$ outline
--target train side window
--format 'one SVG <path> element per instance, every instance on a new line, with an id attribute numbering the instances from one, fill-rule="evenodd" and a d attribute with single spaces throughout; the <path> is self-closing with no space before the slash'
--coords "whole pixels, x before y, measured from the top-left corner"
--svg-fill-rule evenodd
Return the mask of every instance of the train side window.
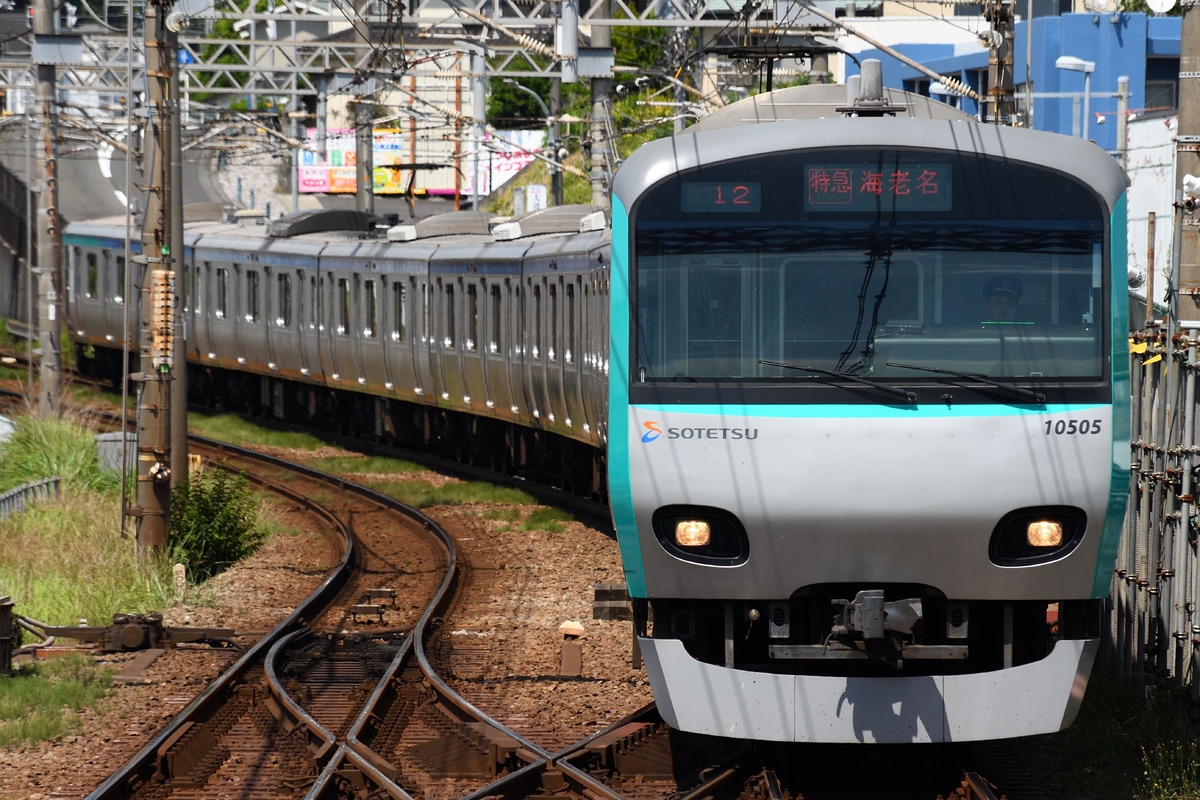
<path id="1" fill-rule="evenodd" d="M 308 315 L 308 325 L 310 329 L 320 329 L 322 324 L 319 299 L 320 295 L 318 279 L 314 276 L 309 278 Z"/>
<path id="2" fill-rule="evenodd" d="M 251 270 L 246 273 L 246 310 L 245 321 L 252 323 L 256 323 L 260 321 L 261 313 L 260 276 L 257 271 Z"/>
<path id="3" fill-rule="evenodd" d="M 575 302 L 575 285 L 568 282 L 565 287 L 566 297 L 566 338 L 565 349 L 563 354 L 564 360 L 567 364 L 573 363 L 573 355 L 576 351 L 576 328 L 575 319 L 576 315 Z"/>
<path id="4" fill-rule="evenodd" d="M 338 314 L 337 327 L 337 333 L 341 335 L 347 335 L 350 330 L 350 312 L 351 308 L 349 282 L 346 278 L 337 278 L 337 310 Z"/>
<path id="5" fill-rule="evenodd" d="M 444 347 L 449 348 L 455 347 L 456 314 L 454 286 L 450 283 L 443 285 L 445 305 L 445 312 L 443 336 L 443 343 Z"/>
<path id="6" fill-rule="evenodd" d="M 102 297 L 106 297 L 116 292 L 110 288 L 114 279 L 112 263 L 112 254 L 107 250 L 102 252 L 101 257 L 101 276 L 97 294 Z"/>
<path id="7" fill-rule="evenodd" d="M 423 283 L 421 289 L 422 315 L 421 313 L 422 335 L 422 343 L 430 343 L 435 337 L 432 329 L 431 314 L 431 296 L 433 289 L 432 285 L 428 283 Z"/>
<path id="8" fill-rule="evenodd" d="M 467 337 L 465 341 L 465 348 L 469 351 L 476 351 L 479 335 L 479 315 L 478 288 L 476 284 L 472 283 L 467 285 Z"/>
<path id="9" fill-rule="evenodd" d="M 548 360 L 553 361 L 557 360 L 557 356 L 559 337 L 558 298 L 557 286 L 552 283 L 547 286 L 549 301 L 549 333 L 547 351 Z"/>
<path id="10" fill-rule="evenodd" d="M 502 326 L 503 314 L 501 285 L 491 285 L 490 290 L 491 305 L 489 319 L 489 327 L 490 333 L 488 347 L 488 351 L 494 354 L 502 351 Z"/>
<path id="11" fill-rule="evenodd" d="M 525 328 L 526 310 L 523 305 L 522 288 L 520 284 L 510 286 L 511 300 L 510 306 L 515 310 L 513 315 L 514 323 L 514 340 L 513 355 L 523 355 L 525 346 Z"/>
<path id="12" fill-rule="evenodd" d="M 401 282 L 397 282 L 392 285 L 392 313 L 391 317 L 392 329 L 390 333 L 391 340 L 397 342 L 403 342 L 406 338 L 407 317 L 406 312 L 406 286 Z"/>
<path id="13" fill-rule="evenodd" d="M 533 346 L 532 355 L 535 359 L 540 358 L 542 339 L 542 299 L 541 286 L 536 284 L 533 287 L 533 309 L 534 313 L 533 326 Z"/>
<path id="14" fill-rule="evenodd" d="M 86 270 L 84 288 L 84 296 L 89 299 L 95 299 L 98 293 L 99 271 L 97 252 L 87 252 L 85 262 L 85 268 Z"/>
<path id="15" fill-rule="evenodd" d="M 216 271 L 216 283 L 215 288 L 216 294 L 214 312 L 214 316 L 224 319 L 228 317 L 228 269 L 219 267 Z"/>
<path id="16" fill-rule="evenodd" d="M 292 301 L 291 278 L 290 274 L 280 274 L 277 278 L 277 283 L 278 299 L 277 297 L 278 313 L 276 320 L 277 327 L 289 328 L 292 323 Z"/>
<path id="17" fill-rule="evenodd" d="M 365 317 L 364 322 L 363 337 L 370 339 L 375 339 L 378 330 L 376 284 L 375 280 L 366 280 L 363 285 L 363 309 Z"/>
<path id="18" fill-rule="evenodd" d="M 118 304 L 123 304 L 126 288 L 127 273 L 126 268 L 126 258 L 122 255 L 116 256 L 116 279 L 117 283 L 113 297 L 113 301 Z"/>

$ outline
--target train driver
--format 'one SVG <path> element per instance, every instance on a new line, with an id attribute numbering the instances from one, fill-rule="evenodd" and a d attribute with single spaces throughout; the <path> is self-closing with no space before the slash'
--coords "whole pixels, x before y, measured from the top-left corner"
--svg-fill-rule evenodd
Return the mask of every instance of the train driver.
<path id="1" fill-rule="evenodd" d="M 1018 306 L 1023 290 L 1021 282 L 1016 278 L 1010 275 L 997 275 L 988 280 L 984 285 L 985 313 L 987 321 L 1004 322 L 1010 322 L 1016 319 Z"/>

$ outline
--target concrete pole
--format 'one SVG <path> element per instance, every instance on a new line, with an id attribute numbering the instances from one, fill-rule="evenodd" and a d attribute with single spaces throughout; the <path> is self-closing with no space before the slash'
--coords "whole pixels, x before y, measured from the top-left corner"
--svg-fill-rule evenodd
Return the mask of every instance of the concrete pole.
<path id="1" fill-rule="evenodd" d="M 170 186 L 174 188 L 169 194 L 170 241 L 174 260 L 170 268 L 174 274 L 173 327 L 173 346 L 178 359 L 172 369 L 170 384 L 170 440 L 171 458 L 170 485 L 173 490 L 179 483 L 188 481 L 188 428 L 187 407 L 188 387 L 186 325 L 183 309 L 188 307 L 186 295 L 189 289 L 186 278 L 190 273 L 185 267 L 185 250 L 184 239 L 181 119 L 183 105 L 180 86 L 182 69 L 179 64 L 179 33 L 166 29 L 166 54 L 172 65 L 168 86 L 169 96 L 167 107 L 169 115 L 170 169 Z"/>
<path id="2" fill-rule="evenodd" d="M 1176 140 L 1176 168 L 1174 190 L 1177 196 L 1181 195 L 1184 176 L 1189 175 L 1200 177 L 1200 10 L 1195 3 L 1183 2 L 1182 7 L 1178 126 Z M 1200 212 L 1185 212 L 1178 216 L 1181 221 L 1179 259 L 1180 318 L 1184 320 L 1200 320 Z"/>
<path id="3" fill-rule="evenodd" d="M 171 373 L 170 342 L 164 341 L 164 332 L 174 333 L 174 321 L 170 306 L 175 288 L 170 285 L 177 255 L 171 236 L 172 224 L 170 90 L 174 51 L 168 44 L 164 20 L 168 9 L 165 0 L 156 0 L 145 7 L 145 43 L 151 152 L 147 173 L 147 203 L 142 232 L 142 254 L 136 259 L 142 264 L 140 332 L 140 371 L 133 377 L 142 384 L 137 403 L 137 479 L 136 504 L 129 512 L 138 518 L 136 540 L 139 551 L 163 550 L 167 546 L 170 506 L 171 438 L 170 387 Z"/>
<path id="4" fill-rule="evenodd" d="M 551 194 L 551 205 L 556 206 L 563 206 L 563 171 L 561 166 L 556 166 L 561 163 L 558 153 L 562 139 L 561 130 L 561 78 L 553 77 L 550 82 L 549 103 L 550 125 L 549 139 L 553 146 L 553 151 L 549 154 L 554 163 L 550 168 Z"/>
<path id="5" fill-rule="evenodd" d="M 356 209 L 366 213 L 374 213 L 373 170 L 373 107 L 364 86 L 364 93 L 360 94 L 355 105 L 356 153 Z"/>
<path id="6" fill-rule="evenodd" d="M 61 333 L 62 254 L 60 221 L 57 213 L 56 108 L 56 67 L 51 64 L 37 64 L 36 106 L 41 119 L 42 138 L 36 150 L 36 174 L 41 185 L 36 190 L 37 205 L 36 214 L 38 320 L 39 346 L 41 351 L 39 379 L 39 413 L 44 416 L 56 414 L 61 397 L 62 382 Z M 56 32 L 54 3 L 50 0 L 38 0 L 34 17 L 34 37 L 53 36 Z"/>
<path id="7" fill-rule="evenodd" d="M 609 98 L 612 86 L 611 77 L 593 77 L 590 82 L 592 111 L 590 125 L 591 157 L 590 179 L 591 183 L 591 203 L 594 208 L 603 209 L 608 207 L 608 175 L 609 171 L 608 154 L 616 144 L 608 140 L 608 130 Z M 608 26 L 592 26 L 592 49 L 597 50 L 612 48 L 611 30 Z M 597 0 L 596 18 L 607 19 L 610 15 L 609 0 Z"/>

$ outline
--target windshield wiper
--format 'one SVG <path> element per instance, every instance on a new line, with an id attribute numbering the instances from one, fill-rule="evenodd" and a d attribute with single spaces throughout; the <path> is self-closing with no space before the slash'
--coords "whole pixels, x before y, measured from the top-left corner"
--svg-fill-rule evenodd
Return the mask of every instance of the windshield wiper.
<path id="1" fill-rule="evenodd" d="M 1041 404 L 1045 403 L 1045 395 L 1040 392 L 1011 384 L 994 380 L 984 374 L 892 362 L 887 362 L 887 366 L 944 374 L 977 381 L 1024 396 L 1033 398 L 1036 403 Z"/>
<path id="2" fill-rule="evenodd" d="M 911 403 L 917 400 L 916 394 L 912 391 L 871 380 L 846 372 L 825 369 L 803 365 L 799 365 L 763 360 L 759 360 L 759 364 L 809 372 L 826 376 L 844 379 L 856 383 L 879 389 L 905 397 L 906 401 Z"/>

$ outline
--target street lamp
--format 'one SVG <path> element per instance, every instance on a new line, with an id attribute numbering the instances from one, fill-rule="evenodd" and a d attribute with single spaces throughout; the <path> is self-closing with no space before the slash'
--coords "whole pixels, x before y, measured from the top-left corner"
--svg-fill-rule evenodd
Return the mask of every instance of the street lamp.
<path id="1" fill-rule="evenodd" d="M 528 94 L 536 101 L 544 116 L 547 130 L 547 140 L 546 149 L 550 155 L 548 166 L 551 182 L 551 201 L 553 205 L 559 206 L 563 204 L 561 170 L 558 163 L 557 145 L 552 117 L 547 106 L 538 93 L 512 78 L 503 78 L 504 83 Z"/>
<path id="2" fill-rule="evenodd" d="M 1056 68 L 1071 71 L 1084 73 L 1083 121 L 1082 126 L 1082 138 L 1088 139 L 1088 130 L 1090 115 L 1090 87 L 1091 75 L 1095 68 L 1095 62 L 1087 61 L 1077 57 L 1064 55 L 1057 58 L 1055 64 Z"/>

